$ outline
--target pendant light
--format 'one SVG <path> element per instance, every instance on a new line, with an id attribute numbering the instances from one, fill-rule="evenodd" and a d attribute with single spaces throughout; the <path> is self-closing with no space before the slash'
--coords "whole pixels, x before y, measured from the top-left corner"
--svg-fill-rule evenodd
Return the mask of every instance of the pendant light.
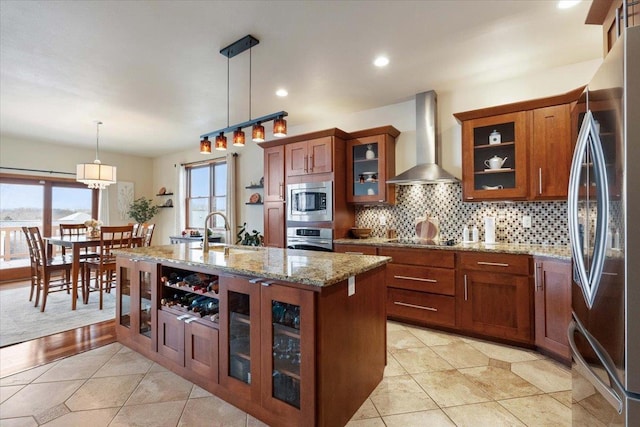
<path id="1" fill-rule="evenodd" d="M 205 136 L 200 142 L 200 153 L 203 154 L 210 154 L 211 152 L 211 140 L 210 142 L 207 136 Z"/>
<path id="2" fill-rule="evenodd" d="M 285 118 L 288 114 L 285 110 L 253 119 L 251 117 L 252 91 L 252 59 L 251 50 L 253 46 L 259 44 L 259 40 L 250 35 L 247 35 L 219 51 L 221 54 L 227 57 L 227 127 L 201 135 L 200 150 L 202 154 L 211 154 L 211 143 L 208 137 L 215 137 L 215 141 L 214 146 L 216 150 L 225 150 L 227 147 L 227 137 L 223 134 L 233 132 L 233 137 L 232 142 L 234 146 L 240 147 L 245 145 L 246 139 L 245 133 L 242 129 L 248 127 L 252 127 L 251 137 L 254 142 L 265 142 L 265 129 L 263 125 L 264 122 L 273 121 L 273 136 L 280 137 L 286 136 L 287 132 L 287 124 Z M 249 89 L 249 121 L 229 126 L 229 59 L 247 50 L 248 48 L 250 52 Z"/>
<path id="3" fill-rule="evenodd" d="M 89 163 L 77 164 L 76 181 L 84 183 L 91 189 L 104 189 L 108 186 L 116 182 L 116 173 L 117 167 L 103 164 L 99 159 L 99 126 L 103 124 L 101 121 L 96 121 L 96 157 L 93 163 Z"/>
<path id="4" fill-rule="evenodd" d="M 283 137 L 287 135 L 287 127 L 286 120 L 282 117 L 278 117 L 278 118 L 274 120 L 273 131 L 273 135 L 276 137 Z"/>

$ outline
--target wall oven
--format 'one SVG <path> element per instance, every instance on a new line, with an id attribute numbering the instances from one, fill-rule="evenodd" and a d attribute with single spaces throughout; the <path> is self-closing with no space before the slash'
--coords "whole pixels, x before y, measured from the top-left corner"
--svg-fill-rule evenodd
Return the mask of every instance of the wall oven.
<path id="1" fill-rule="evenodd" d="M 287 221 L 313 222 L 333 221 L 333 181 L 324 181 L 321 182 L 289 184 L 287 187 Z"/>
<path id="2" fill-rule="evenodd" d="M 287 249 L 298 249 L 319 251 L 332 252 L 333 236 L 333 230 L 329 228 L 292 227 L 287 227 Z"/>

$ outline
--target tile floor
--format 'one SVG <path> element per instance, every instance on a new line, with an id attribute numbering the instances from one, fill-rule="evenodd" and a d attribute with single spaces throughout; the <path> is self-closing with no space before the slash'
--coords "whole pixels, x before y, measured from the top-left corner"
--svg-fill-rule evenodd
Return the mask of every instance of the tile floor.
<path id="1" fill-rule="evenodd" d="M 350 421 L 347 426 L 475 426 L 571 426 L 570 370 L 535 352 L 388 321 L 388 363 L 383 380 Z M 260 421 L 127 348 L 116 343 L 107 346 L 0 379 L 0 425 L 5 426 L 192 426 L 265 426 Z"/>

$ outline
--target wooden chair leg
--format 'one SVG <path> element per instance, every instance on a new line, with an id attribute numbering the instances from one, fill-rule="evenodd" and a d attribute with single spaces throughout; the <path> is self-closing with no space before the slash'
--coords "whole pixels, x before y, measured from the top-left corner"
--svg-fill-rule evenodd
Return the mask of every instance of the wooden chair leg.
<path id="1" fill-rule="evenodd" d="M 104 277 L 104 273 L 102 273 L 101 275 L 100 273 L 99 290 L 99 309 L 102 310 L 103 308 L 103 295 Z"/>
<path id="2" fill-rule="evenodd" d="M 47 298 L 49 292 L 50 272 L 45 272 L 44 276 L 42 295 L 42 299 L 43 297 L 41 308 L 41 312 L 44 312 L 46 304 Z"/>
<path id="3" fill-rule="evenodd" d="M 37 307 L 39 304 L 40 296 L 42 289 L 41 277 L 41 273 L 37 273 L 39 274 L 36 277 L 36 296 L 35 300 L 34 307 Z"/>

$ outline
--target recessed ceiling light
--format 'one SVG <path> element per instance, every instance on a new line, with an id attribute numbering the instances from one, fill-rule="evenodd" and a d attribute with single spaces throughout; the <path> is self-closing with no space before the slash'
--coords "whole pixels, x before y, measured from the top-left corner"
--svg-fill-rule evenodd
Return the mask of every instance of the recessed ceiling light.
<path id="1" fill-rule="evenodd" d="M 557 6 L 560 9 L 567 9 L 576 6 L 579 2 L 580 4 L 581 0 L 559 0 Z"/>
<path id="2" fill-rule="evenodd" d="M 276 91 L 276 95 L 280 97 L 286 97 L 288 95 L 288 91 L 285 89 L 279 89 Z"/>
<path id="3" fill-rule="evenodd" d="M 389 60 L 387 57 L 383 56 L 378 56 L 374 61 L 374 65 L 378 67 L 383 67 L 389 64 Z"/>

